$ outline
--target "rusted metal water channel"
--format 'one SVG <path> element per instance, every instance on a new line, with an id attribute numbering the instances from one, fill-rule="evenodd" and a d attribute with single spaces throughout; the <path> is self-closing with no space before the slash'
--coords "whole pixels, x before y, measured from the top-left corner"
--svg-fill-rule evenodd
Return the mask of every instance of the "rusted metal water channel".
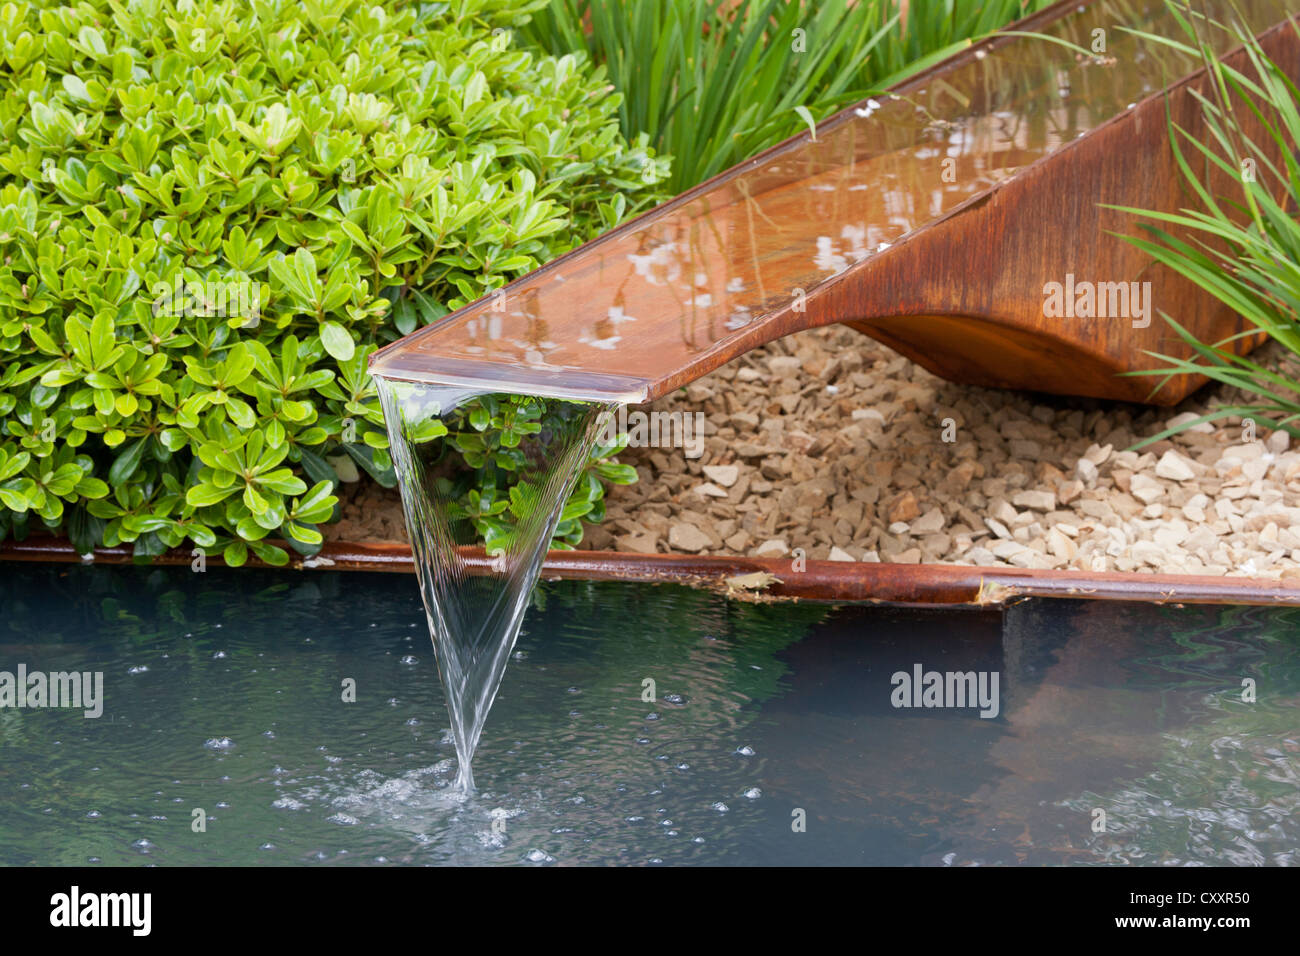
<path id="1" fill-rule="evenodd" d="M 683 585 L 720 591 L 740 600 L 857 601 L 897 605 L 950 606 L 996 606 L 1027 597 L 1153 602 L 1158 603 L 1300 606 L 1300 580 L 1278 582 L 1246 578 L 1063 570 L 1024 570 L 1013 568 L 806 561 L 798 571 L 790 559 L 633 554 L 598 551 L 551 551 L 540 575 L 545 581 L 570 579 Z M 406 545 L 330 543 L 314 558 L 293 560 L 291 567 L 302 571 L 331 570 L 414 573 L 412 554 Z M 84 562 L 65 539 L 34 535 L 23 542 L 0 542 L 0 560 L 72 563 Z M 96 549 L 92 562 L 119 565 L 133 563 L 130 546 Z M 179 548 L 155 558 L 152 563 L 167 566 L 192 566 L 195 558 Z M 491 564 L 480 549 L 465 549 L 465 563 L 472 573 L 490 573 Z M 251 556 L 248 566 L 267 567 Z"/>

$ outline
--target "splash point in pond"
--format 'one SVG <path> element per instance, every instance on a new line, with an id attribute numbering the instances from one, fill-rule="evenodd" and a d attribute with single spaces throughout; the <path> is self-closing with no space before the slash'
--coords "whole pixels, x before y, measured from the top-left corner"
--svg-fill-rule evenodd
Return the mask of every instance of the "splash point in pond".
<path id="1" fill-rule="evenodd" d="M 613 406 L 525 398 L 451 385 L 426 385 L 377 378 L 430 632 L 448 705 L 459 765 L 456 785 L 464 791 L 473 790 L 472 758 L 516 640 L 531 592 L 552 539 L 590 510 L 592 497 L 576 486 L 612 413 Z M 483 539 L 490 562 L 472 562 L 467 548 Z M 458 473 L 448 452 L 454 448 L 477 473 Z M 478 484 L 468 495 L 469 508 L 458 503 L 465 487 Z"/>

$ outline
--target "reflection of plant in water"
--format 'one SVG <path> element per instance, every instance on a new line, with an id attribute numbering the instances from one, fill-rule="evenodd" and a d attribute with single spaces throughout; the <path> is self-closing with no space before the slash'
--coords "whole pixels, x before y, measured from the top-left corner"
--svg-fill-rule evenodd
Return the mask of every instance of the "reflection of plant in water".
<path id="1" fill-rule="evenodd" d="M 1167 864 L 1209 863 L 1219 865 L 1295 864 L 1300 816 L 1300 740 L 1277 738 L 1278 713 L 1240 710 L 1207 725 L 1168 737 L 1168 746 L 1158 769 L 1128 785 L 1102 794 L 1086 793 L 1063 804 L 1086 814 L 1098 806 L 1107 812 L 1107 833 L 1094 836 L 1092 846 L 1104 861 Z M 1287 706 L 1297 707 L 1294 696 Z"/>
<path id="2" fill-rule="evenodd" d="M 600 640 L 590 642 L 590 661 L 599 671 L 584 688 L 587 694 L 601 699 L 639 701 L 642 677 L 655 677 L 659 695 L 682 689 L 674 675 L 700 671 L 704 658 L 727 661 L 726 681 L 711 687 L 698 683 L 688 691 L 693 703 L 712 702 L 722 717 L 776 697 L 788 668 L 777 655 L 806 634 L 832 611 L 827 605 L 801 604 L 759 605 L 725 600 L 712 593 L 673 586 L 618 587 L 607 583 L 575 582 L 538 585 L 547 620 L 564 622 L 565 631 L 572 634 L 599 634 Z M 548 654 L 545 647 L 533 650 L 535 661 Z M 611 629 L 610 621 L 621 622 Z M 547 626 L 540 621 L 531 627 Z"/>
<path id="3" fill-rule="evenodd" d="M 1300 609 L 1220 608 L 1202 624 L 1185 627 L 1185 615 L 1169 615 L 1180 624 L 1170 635 L 1180 650 L 1138 659 L 1135 663 L 1155 667 L 1166 697 L 1193 697 L 1193 719 L 1165 734 L 1164 752 L 1151 773 L 1103 792 L 1086 792 L 1061 804 L 1084 814 L 1099 806 L 1107 812 L 1107 833 L 1092 836 L 1092 847 L 1105 861 L 1176 865 L 1194 863 L 1249 865 L 1297 863 L 1296 848 L 1300 841 L 1300 697 Z M 1254 702 L 1243 700 L 1239 678 L 1253 678 L 1258 686 Z"/>
<path id="4" fill-rule="evenodd" d="M 1238 693 L 1239 688 L 1224 689 L 1224 674 L 1262 678 L 1274 668 L 1279 660 L 1285 661 L 1294 641 L 1287 634 L 1300 628 L 1300 608 L 1218 607 L 1197 624 L 1184 608 L 1166 607 L 1155 611 L 1167 621 L 1169 639 L 1175 647 L 1160 642 L 1150 654 L 1134 657 L 1134 670 L 1151 672 L 1148 678 L 1136 672 L 1129 682 L 1130 687 L 1158 686 L 1169 687 L 1169 674 L 1180 675 L 1178 690 L 1195 688 L 1210 692 Z M 1235 634 L 1251 635 L 1247 638 L 1233 638 Z"/>

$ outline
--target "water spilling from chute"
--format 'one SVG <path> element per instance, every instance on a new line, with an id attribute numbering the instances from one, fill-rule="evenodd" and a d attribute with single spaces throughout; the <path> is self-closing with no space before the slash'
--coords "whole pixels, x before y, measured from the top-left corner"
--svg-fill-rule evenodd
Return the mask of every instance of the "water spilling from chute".
<path id="1" fill-rule="evenodd" d="M 616 406 L 513 396 L 462 386 L 413 383 L 377 378 L 429 628 L 448 705 L 459 765 L 457 787 L 473 790 L 472 758 L 503 676 L 548 547 L 560 523 L 577 518 L 565 508 Z M 470 549 L 485 540 L 487 561 Z"/>

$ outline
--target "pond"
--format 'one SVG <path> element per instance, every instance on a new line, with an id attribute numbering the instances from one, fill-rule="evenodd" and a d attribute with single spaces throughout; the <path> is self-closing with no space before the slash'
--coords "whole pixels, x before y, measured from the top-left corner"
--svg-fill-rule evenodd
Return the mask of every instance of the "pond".
<path id="1" fill-rule="evenodd" d="M 103 672 L 102 716 L 87 719 L 81 709 L 0 707 L 0 864 L 920 864 L 1296 864 L 1300 824 L 1300 610 L 1031 601 L 1000 611 L 941 611 L 860 606 L 748 605 L 677 587 L 569 582 L 544 583 L 528 615 L 475 758 L 477 793 L 459 795 L 448 718 L 415 581 L 400 575 L 10 564 L 0 571 L 0 673 Z M 953 700 L 951 674 L 971 675 L 971 699 Z"/>

